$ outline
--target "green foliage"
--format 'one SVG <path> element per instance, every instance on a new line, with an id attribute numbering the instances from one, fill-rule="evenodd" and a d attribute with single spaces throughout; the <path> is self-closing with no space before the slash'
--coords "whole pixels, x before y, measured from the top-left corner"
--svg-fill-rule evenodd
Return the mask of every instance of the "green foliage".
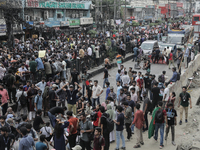
<path id="1" fill-rule="evenodd" d="M 139 26 L 139 23 L 134 21 L 132 22 L 132 26 L 136 27 Z"/>
<path id="2" fill-rule="evenodd" d="M 96 37 L 94 36 L 98 33 L 94 30 L 89 30 L 87 33 L 91 35 L 91 37 Z"/>
<path id="3" fill-rule="evenodd" d="M 111 42 L 110 38 L 108 38 L 106 43 L 108 44 L 106 45 L 110 47 L 111 46 Z"/>

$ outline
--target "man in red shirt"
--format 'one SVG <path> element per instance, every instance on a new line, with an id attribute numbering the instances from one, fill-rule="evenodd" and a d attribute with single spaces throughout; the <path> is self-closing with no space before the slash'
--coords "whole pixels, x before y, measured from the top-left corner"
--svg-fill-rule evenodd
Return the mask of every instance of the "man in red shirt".
<path id="1" fill-rule="evenodd" d="M 138 80 L 137 78 L 137 84 L 139 88 L 139 97 L 137 98 L 141 99 L 141 94 L 143 87 L 144 81 L 142 76 L 141 74 Z"/>
<path id="2" fill-rule="evenodd" d="M 171 65 L 172 64 L 175 68 L 173 57 L 173 50 L 170 51 L 172 52 L 170 52 L 168 57 L 169 61 L 169 70 Z"/>
<path id="3" fill-rule="evenodd" d="M 72 116 L 73 112 L 72 111 L 68 111 L 67 114 L 67 116 L 69 124 L 69 134 L 68 141 L 71 149 L 76 146 L 77 129 L 78 125 L 79 121 L 78 123 L 78 118 L 76 118 Z"/>
<path id="4" fill-rule="evenodd" d="M 137 142 L 135 146 L 133 147 L 135 148 L 139 148 L 141 143 L 141 145 L 144 145 L 142 133 L 143 125 L 146 129 L 146 125 L 144 124 L 145 120 L 144 118 L 144 114 L 142 110 L 140 110 L 140 104 L 138 103 L 137 102 L 136 107 L 137 110 L 134 116 L 134 119 L 131 125 L 130 124 L 130 129 L 133 124 L 134 124 L 136 128 L 135 130 L 137 138 Z"/>
<path id="5" fill-rule="evenodd" d="M 101 134 L 101 128 L 100 127 L 96 127 L 95 129 L 94 136 L 94 143 L 93 150 L 104 150 L 105 142 L 105 141 L 102 135 Z"/>
<path id="6" fill-rule="evenodd" d="M 99 118 L 100 119 L 102 115 L 102 114 L 99 110 L 99 105 L 96 105 L 96 109 L 97 117 L 96 121 L 93 122 L 94 130 L 96 126 L 97 127 L 100 126 Z"/>

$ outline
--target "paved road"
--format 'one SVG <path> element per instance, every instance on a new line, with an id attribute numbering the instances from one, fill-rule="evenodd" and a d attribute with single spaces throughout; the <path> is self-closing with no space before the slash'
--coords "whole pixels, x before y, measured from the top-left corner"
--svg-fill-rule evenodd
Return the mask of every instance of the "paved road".
<path id="1" fill-rule="evenodd" d="M 151 67 L 151 74 L 155 74 L 157 78 L 165 69 L 166 73 L 166 76 L 168 76 L 168 78 L 171 78 L 172 74 L 172 72 L 168 67 L 166 64 L 152 64 Z M 150 148 L 154 149 L 158 149 L 159 147 L 159 142 L 156 143 L 153 139 L 147 140 L 148 134 L 146 131 L 144 134 L 143 133 L 145 145 L 140 148 L 141 150 L 145 150 Z M 115 76 L 117 72 L 118 68 L 116 67 L 115 67 L 109 70 L 109 72 L 110 75 L 109 80 L 110 84 L 114 87 L 115 93 L 116 91 L 116 85 Z M 131 136 L 133 137 L 130 142 L 126 142 L 126 149 L 129 150 L 133 149 L 133 147 L 136 143 L 136 135 Z M 98 80 L 101 87 L 102 85 L 103 87 L 103 73 L 101 73 L 91 78 L 91 80 Z M 133 61 L 132 60 L 125 62 L 123 65 L 127 68 L 126 70 L 130 69 L 128 68 L 130 67 L 134 68 L 134 66 L 135 62 L 131 62 Z M 105 101 L 105 89 L 104 91 L 100 97 L 100 101 L 101 103 Z M 114 150 L 116 148 L 116 144 L 115 142 L 110 144 L 110 150 Z M 139 70 L 135 70 L 137 71 L 141 71 L 143 74 L 147 72 L 146 71 L 141 69 Z M 170 146 L 166 148 L 170 148 L 173 150 L 176 148 L 174 146 Z M 126 140 L 126 132 L 124 129 L 124 135 Z M 47 118 L 44 118 L 45 121 L 47 121 Z M 149 119 L 150 121 L 150 117 L 149 115 Z M 171 138 L 170 135 L 169 137 Z M 169 145 L 171 145 L 170 143 Z M 142 67 L 142 64 L 141 65 Z"/>
<path id="2" fill-rule="evenodd" d="M 171 78 L 173 73 L 171 69 L 168 69 L 168 66 L 165 64 L 151 64 L 151 74 L 155 74 L 156 76 L 156 78 L 163 73 L 162 72 L 162 71 L 166 70 L 166 77 L 167 75 L 169 79 Z M 110 85 L 114 87 L 114 91 L 116 92 L 116 87 L 117 89 L 115 77 L 118 69 L 119 68 L 115 67 L 113 68 L 112 68 L 108 71 L 111 76 L 109 78 Z M 97 80 L 99 81 L 99 85 L 103 87 L 103 73 L 101 73 L 91 78 L 92 81 Z M 135 68 L 134 67 L 135 62 L 131 62 L 133 61 L 131 60 L 129 61 L 128 61 L 123 64 L 126 68 L 127 72 L 129 69 L 129 67 Z M 101 96 L 101 101 L 102 103 L 105 99 L 105 94 L 106 96 L 105 89 Z M 142 69 L 138 70 L 132 69 L 136 71 L 141 71 L 143 75 L 146 73 L 146 72 L 147 71 Z M 141 62 L 141 66 L 143 65 Z"/>

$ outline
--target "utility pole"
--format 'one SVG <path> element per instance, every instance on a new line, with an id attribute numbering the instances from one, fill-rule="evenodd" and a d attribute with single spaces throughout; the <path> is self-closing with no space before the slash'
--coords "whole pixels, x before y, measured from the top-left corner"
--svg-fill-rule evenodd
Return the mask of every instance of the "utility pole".
<path id="1" fill-rule="evenodd" d="M 124 33 L 124 44 L 126 41 L 126 0 L 125 1 L 125 9 L 124 22 L 124 28 L 123 33 L 124 31 L 123 35 Z"/>
<path id="2" fill-rule="evenodd" d="M 114 0 L 114 22 L 116 18 L 116 0 Z"/>

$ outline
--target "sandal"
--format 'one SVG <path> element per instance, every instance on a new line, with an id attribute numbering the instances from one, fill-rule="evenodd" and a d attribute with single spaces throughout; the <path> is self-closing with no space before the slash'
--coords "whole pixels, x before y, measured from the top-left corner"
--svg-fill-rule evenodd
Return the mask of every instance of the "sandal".
<path id="1" fill-rule="evenodd" d="M 136 145 L 132 148 L 140 148 L 140 145 Z"/>

